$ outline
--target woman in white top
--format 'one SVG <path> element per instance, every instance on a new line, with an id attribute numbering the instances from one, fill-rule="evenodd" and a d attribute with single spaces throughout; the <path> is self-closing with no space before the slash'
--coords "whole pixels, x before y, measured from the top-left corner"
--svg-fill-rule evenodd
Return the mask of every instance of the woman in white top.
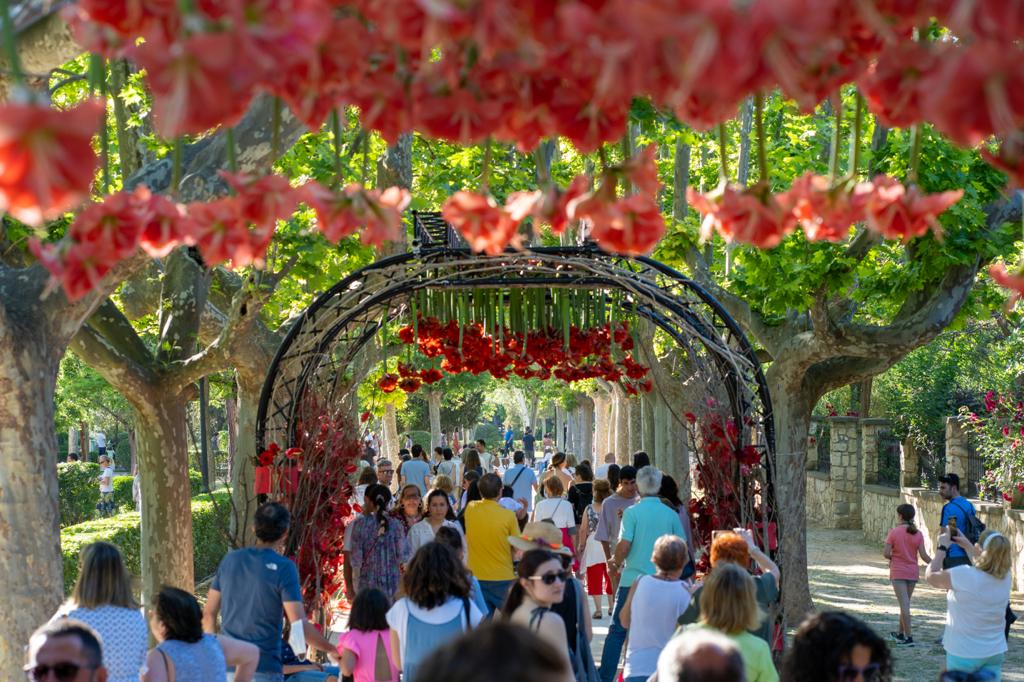
<path id="1" fill-rule="evenodd" d="M 419 548 L 433 540 L 439 528 L 446 526 L 456 529 L 462 535 L 462 529 L 460 524 L 456 522 L 448 495 L 442 490 L 433 488 L 427 496 L 425 503 L 425 514 L 423 520 L 413 525 L 410 529 L 408 539 L 412 552 L 415 553 Z"/>
<path id="2" fill-rule="evenodd" d="M 942 642 L 946 653 L 946 668 L 950 671 L 978 672 L 983 670 L 994 674 L 996 682 L 1000 680 L 1002 666 L 1008 646 L 1004 635 L 1006 607 L 1010 599 L 1012 558 L 1008 539 L 998 532 L 986 531 L 981 534 L 978 545 L 972 544 L 960 531 L 952 540 L 947 527 L 939 536 L 936 552 L 926 571 L 926 580 L 932 586 L 947 590 L 947 620 Z M 974 565 L 963 565 L 943 570 L 942 563 L 953 541 L 974 560 Z"/>
<path id="3" fill-rule="evenodd" d="M 678 617 L 687 610 L 691 597 L 690 587 L 679 579 L 689 560 L 687 545 L 682 538 L 672 535 L 663 535 L 655 542 L 652 559 L 657 571 L 652 575 L 645 575 L 635 580 L 629 591 L 620 615 L 621 624 L 629 630 L 629 635 L 623 677 L 626 682 L 644 682 L 657 670 L 658 657 L 676 630 Z"/>
<path id="4" fill-rule="evenodd" d="M 132 592 L 131 579 L 124 565 L 118 547 L 104 542 L 97 542 L 82 548 L 79 573 L 70 599 L 57 612 L 51 620 L 67 617 L 86 623 L 98 633 L 103 643 L 103 665 L 108 669 L 108 682 L 138 682 L 147 655 L 149 630 L 146 622 Z"/>
<path id="5" fill-rule="evenodd" d="M 551 459 L 550 467 L 553 471 L 553 475 L 557 477 L 562 483 L 564 488 L 568 488 L 571 484 L 573 480 L 573 476 L 566 453 L 558 452 Z"/>
<path id="6" fill-rule="evenodd" d="M 563 544 L 575 554 L 575 549 L 573 538 L 576 534 L 576 527 L 572 504 L 563 497 L 565 490 L 562 480 L 556 475 L 551 475 L 543 483 L 545 498 L 537 502 L 530 521 L 550 521 L 562 532 Z M 574 560 L 574 570 L 578 569 L 578 560 Z"/>

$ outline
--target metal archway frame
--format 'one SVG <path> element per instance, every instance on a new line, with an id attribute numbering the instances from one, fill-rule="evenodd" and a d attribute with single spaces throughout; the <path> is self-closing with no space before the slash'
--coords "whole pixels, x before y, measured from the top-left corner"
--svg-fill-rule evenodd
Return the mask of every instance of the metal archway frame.
<path id="1" fill-rule="evenodd" d="M 409 320 L 412 296 L 422 290 L 493 288 L 507 289 L 568 288 L 598 290 L 620 289 L 639 315 L 651 321 L 685 352 L 695 371 L 688 379 L 694 390 L 717 396 L 728 405 L 728 414 L 740 429 L 739 444 L 755 446 L 764 453 L 767 493 L 772 508 L 775 447 L 771 403 L 766 381 L 753 348 L 734 320 L 710 294 L 672 268 L 649 258 L 626 258 L 607 254 L 590 245 L 574 247 L 542 247 L 490 257 L 474 254 L 463 248 L 429 247 L 383 259 L 352 274 L 316 299 L 293 325 L 268 370 L 257 416 L 257 445 L 260 451 L 271 441 L 283 445 L 295 442 L 304 399 L 314 395 L 319 406 L 335 406 L 354 399 L 355 387 L 342 380 L 361 349 L 385 326 L 396 320 Z M 691 381 L 697 375 L 705 384 Z"/>

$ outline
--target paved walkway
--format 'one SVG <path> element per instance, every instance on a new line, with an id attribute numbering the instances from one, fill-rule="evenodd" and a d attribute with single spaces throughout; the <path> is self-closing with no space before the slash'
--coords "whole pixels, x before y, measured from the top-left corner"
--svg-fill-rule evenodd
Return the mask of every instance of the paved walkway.
<path id="1" fill-rule="evenodd" d="M 881 548 L 866 545 L 861 531 L 842 531 L 811 528 L 808 534 L 808 554 L 811 592 L 818 610 L 836 609 L 846 611 L 863 619 L 884 636 L 898 628 L 898 606 L 889 581 L 887 561 L 881 556 Z M 912 612 L 916 646 L 912 648 L 893 647 L 895 666 L 895 680 L 902 682 L 931 682 L 937 679 L 944 662 L 944 653 L 941 645 L 934 642 L 942 635 L 946 609 L 945 593 L 928 586 L 922 581 L 915 592 L 912 604 Z M 1011 631 L 1010 649 L 1003 676 L 1004 682 L 1024 682 L 1024 628 L 1019 621 Z M 609 621 L 607 613 L 603 620 L 595 622 L 592 650 L 598 663 Z M 1024 594 L 1015 594 L 1012 607 L 1019 615 L 1024 613 Z"/>

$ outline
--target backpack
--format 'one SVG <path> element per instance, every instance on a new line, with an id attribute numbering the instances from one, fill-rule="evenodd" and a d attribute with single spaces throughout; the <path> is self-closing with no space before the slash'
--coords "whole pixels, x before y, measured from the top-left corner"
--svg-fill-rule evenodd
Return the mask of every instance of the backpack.
<path id="1" fill-rule="evenodd" d="M 976 515 L 971 509 L 966 509 L 960 505 L 956 505 L 965 515 L 967 519 L 967 524 L 965 528 L 959 529 L 971 543 L 975 544 L 979 541 L 980 535 L 985 531 L 986 526 Z M 951 499 L 950 504 L 954 503 Z"/>

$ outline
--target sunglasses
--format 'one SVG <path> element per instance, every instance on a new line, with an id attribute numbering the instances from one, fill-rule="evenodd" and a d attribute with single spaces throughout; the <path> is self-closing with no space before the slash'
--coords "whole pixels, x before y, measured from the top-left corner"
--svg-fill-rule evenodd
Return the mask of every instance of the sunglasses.
<path id="1" fill-rule="evenodd" d="M 46 680 L 51 672 L 61 682 L 69 682 L 75 678 L 81 669 L 92 670 L 96 669 L 93 667 L 87 667 L 72 663 L 66 662 L 49 665 L 39 665 L 25 669 L 27 679 L 38 681 Z"/>
<path id="2" fill-rule="evenodd" d="M 878 679 L 880 668 L 880 664 L 876 663 L 872 663 L 862 668 L 845 665 L 840 666 L 838 672 L 838 679 L 842 682 L 854 682 L 860 675 L 865 682 L 873 682 Z"/>
<path id="3" fill-rule="evenodd" d="M 563 583 L 567 581 L 570 575 L 568 571 L 563 570 L 555 573 L 548 573 L 542 576 L 533 576 L 529 577 L 529 580 L 540 581 L 545 585 L 550 586 L 554 585 L 557 580 Z"/>

